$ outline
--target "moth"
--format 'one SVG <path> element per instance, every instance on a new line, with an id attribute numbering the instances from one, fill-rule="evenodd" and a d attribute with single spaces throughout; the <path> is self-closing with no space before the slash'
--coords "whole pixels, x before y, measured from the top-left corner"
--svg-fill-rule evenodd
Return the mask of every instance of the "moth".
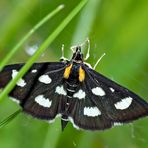
<path id="1" fill-rule="evenodd" d="M 61 62 L 54 62 L 34 63 L 33 65 L 24 77 L 23 77 L 17 82 L 15 87 L 9 95 L 13 100 L 20 104 L 24 112 L 37 118 L 49 121 L 53 121 L 57 117 L 61 116 L 61 126 L 63 131 L 69 121 L 73 124 L 74 127 L 78 129 L 95 130 L 104 130 L 110 128 L 114 126 L 119 125 L 130 122 L 137 119 L 148 115 L 148 103 L 142 99 L 137 95 L 128 89 L 107 78 L 101 74 L 95 71 L 89 64 L 85 63 L 85 60 L 81 51 L 81 46 L 76 46 L 72 48 L 73 50 L 73 55 L 70 61 L 62 57 Z M 5 67 L 0 73 L 0 89 L 4 88 L 9 82 L 9 81 L 15 77 L 24 64 L 13 64 Z"/>

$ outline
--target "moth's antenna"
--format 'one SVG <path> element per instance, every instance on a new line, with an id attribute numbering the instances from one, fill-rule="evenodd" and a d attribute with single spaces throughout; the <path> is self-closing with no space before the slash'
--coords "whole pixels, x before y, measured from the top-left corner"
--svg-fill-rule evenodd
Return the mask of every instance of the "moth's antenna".
<path id="1" fill-rule="evenodd" d="M 73 46 L 70 47 L 70 48 L 74 54 L 76 51 L 76 47 L 78 46 L 75 45 Z"/>
<path id="2" fill-rule="evenodd" d="M 82 47 L 86 45 L 87 42 L 88 46 L 86 57 L 83 59 L 86 60 L 89 58 L 90 54 L 90 41 L 88 37 L 87 37 L 85 41 L 81 44 L 79 45 Z"/>
<path id="3" fill-rule="evenodd" d="M 98 64 L 106 54 L 107 53 L 103 53 L 99 59 L 97 61 L 93 68 L 94 70 Z"/>
<path id="4" fill-rule="evenodd" d="M 88 46 L 87 52 L 86 56 L 84 60 L 87 60 L 90 56 L 90 41 L 88 37 L 85 42 L 87 42 Z"/>

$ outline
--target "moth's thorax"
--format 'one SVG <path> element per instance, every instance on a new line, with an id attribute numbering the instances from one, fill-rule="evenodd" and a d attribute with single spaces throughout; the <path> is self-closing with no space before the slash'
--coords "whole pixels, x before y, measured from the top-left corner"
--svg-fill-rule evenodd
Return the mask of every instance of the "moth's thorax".
<path id="1" fill-rule="evenodd" d="M 83 68 L 82 69 L 82 64 L 74 62 L 72 62 L 72 63 L 68 65 L 65 69 L 64 74 L 64 78 L 70 81 L 70 80 L 75 81 L 81 82 L 84 81 L 85 77 L 85 72 Z"/>
<path id="2" fill-rule="evenodd" d="M 72 63 L 72 68 L 71 69 L 69 78 L 73 79 L 77 79 L 79 75 L 79 72 L 80 64 L 74 63 Z"/>

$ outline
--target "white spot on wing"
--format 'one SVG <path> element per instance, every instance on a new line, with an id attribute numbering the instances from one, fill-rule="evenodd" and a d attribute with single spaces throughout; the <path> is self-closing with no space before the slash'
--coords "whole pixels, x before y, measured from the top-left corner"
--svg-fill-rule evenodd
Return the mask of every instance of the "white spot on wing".
<path id="1" fill-rule="evenodd" d="M 48 97 L 47 99 L 43 97 L 45 96 L 42 95 L 40 95 L 35 98 L 35 102 L 44 107 L 50 108 L 52 101 L 49 101 Z"/>
<path id="2" fill-rule="evenodd" d="M 30 72 L 35 73 L 38 71 L 35 69 L 34 69 Z"/>
<path id="3" fill-rule="evenodd" d="M 100 87 L 97 87 L 92 89 L 92 93 L 98 96 L 104 96 L 105 95 L 105 91 Z"/>
<path id="4" fill-rule="evenodd" d="M 57 86 L 55 92 L 58 94 L 66 96 L 67 94 L 67 93 L 64 89 L 63 85 L 61 86 Z"/>
<path id="5" fill-rule="evenodd" d="M 74 93 L 73 97 L 80 99 L 85 99 L 86 94 L 85 93 L 81 88 L 78 92 Z"/>
<path id="6" fill-rule="evenodd" d="M 117 110 L 118 109 L 123 110 L 128 108 L 131 104 L 133 99 L 131 97 L 127 97 L 118 102 L 114 104 Z"/>
<path id="7" fill-rule="evenodd" d="M 101 114 L 100 110 L 96 107 L 84 107 L 84 115 L 91 117 L 95 117 L 96 116 L 101 115 Z"/>
<path id="8" fill-rule="evenodd" d="M 40 76 L 38 80 L 41 82 L 45 84 L 50 84 L 52 80 L 51 79 L 48 75 L 43 75 L 41 76 Z"/>
<path id="9" fill-rule="evenodd" d="M 24 79 L 23 81 L 22 77 L 17 83 L 18 86 L 23 87 L 27 84 L 26 83 Z M 16 70 L 12 70 L 12 79 L 14 79 L 18 73 L 18 71 Z"/>
<path id="10" fill-rule="evenodd" d="M 73 118 L 72 117 L 68 117 L 68 120 L 72 123 L 73 127 L 79 130 L 80 129 L 74 122 Z"/>
<path id="11" fill-rule="evenodd" d="M 116 91 L 112 88 L 109 89 L 113 92 L 114 92 Z"/>

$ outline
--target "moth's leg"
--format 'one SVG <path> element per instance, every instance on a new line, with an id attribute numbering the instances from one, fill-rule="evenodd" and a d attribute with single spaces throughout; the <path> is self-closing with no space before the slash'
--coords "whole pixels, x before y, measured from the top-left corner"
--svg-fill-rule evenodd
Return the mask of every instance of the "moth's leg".
<path id="1" fill-rule="evenodd" d="M 98 64 L 106 54 L 104 52 L 99 59 L 97 61 L 93 68 L 94 70 L 96 68 Z"/>
<path id="2" fill-rule="evenodd" d="M 68 59 L 64 57 L 64 44 L 62 44 L 61 51 L 62 51 L 62 55 L 60 59 L 60 61 L 67 61 Z"/>

